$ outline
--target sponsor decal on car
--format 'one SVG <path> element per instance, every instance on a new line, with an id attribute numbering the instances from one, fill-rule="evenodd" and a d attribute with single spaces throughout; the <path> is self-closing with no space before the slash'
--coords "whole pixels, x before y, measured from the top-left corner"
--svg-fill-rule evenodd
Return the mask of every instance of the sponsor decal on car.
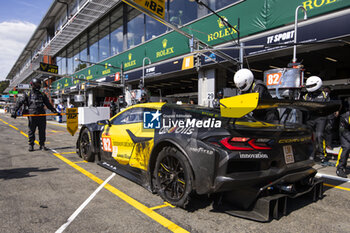
<path id="1" fill-rule="evenodd" d="M 281 139 L 277 142 L 281 144 L 286 143 L 293 143 L 302 142 L 309 141 L 311 140 L 311 136 L 307 136 L 309 137 L 293 138 L 291 138 Z"/>
<path id="2" fill-rule="evenodd" d="M 267 159 L 269 158 L 267 154 L 261 153 L 262 152 L 251 154 L 253 153 L 243 153 L 239 152 L 239 157 L 242 159 Z"/>
<path id="3" fill-rule="evenodd" d="M 144 114 L 144 120 L 143 125 L 144 129 L 160 129 L 161 125 L 161 119 L 160 121 L 161 112 L 160 114 L 158 109 L 157 111 L 145 111 Z"/>
<path id="4" fill-rule="evenodd" d="M 159 130 L 159 134 L 165 134 L 169 133 L 168 134 L 172 133 L 181 134 L 191 135 L 194 131 L 196 129 L 189 127 L 163 127 Z"/>
<path id="5" fill-rule="evenodd" d="M 214 118 L 211 118 L 204 120 L 194 118 L 180 119 L 176 119 L 176 120 L 169 118 L 168 119 L 164 118 L 163 119 L 163 127 L 184 127 L 189 128 L 187 127 L 198 128 L 220 128 L 222 123 L 221 121 Z"/>
<path id="6" fill-rule="evenodd" d="M 118 147 L 117 146 L 113 146 L 112 153 L 112 157 L 114 158 L 118 157 Z"/>
<path id="7" fill-rule="evenodd" d="M 188 114 L 184 114 L 164 115 L 158 111 L 154 111 L 144 112 L 144 120 L 143 125 L 144 129 L 160 129 L 160 134 L 169 133 L 173 133 L 171 132 L 186 134 L 192 134 L 195 128 L 220 128 L 222 125 L 222 121 L 215 119 L 217 118 L 199 119 L 193 118 L 193 116 Z M 162 123 L 162 129 L 161 126 L 161 121 Z"/>
<path id="8" fill-rule="evenodd" d="M 189 150 L 194 152 L 197 153 L 203 153 L 211 155 L 215 154 L 214 153 L 214 151 L 200 147 L 198 148 L 191 147 L 190 149 L 189 147 Z"/>

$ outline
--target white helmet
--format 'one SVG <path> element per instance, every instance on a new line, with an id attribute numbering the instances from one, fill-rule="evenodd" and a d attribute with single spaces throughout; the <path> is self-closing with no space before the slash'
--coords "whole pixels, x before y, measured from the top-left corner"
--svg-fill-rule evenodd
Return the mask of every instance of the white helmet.
<path id="1" fill-rule="evenodd" d="M 306 89 L 308 92 L 312 92 L 316 91 L 321 88 L 321 87 L 323 83 L 321 79 L 317 76 L 312 76 L 308 78 L 306 82 Z"/>
<path id="2" fill-rule="evenodd" d="M 237 88 L 238 88 L 242 91 L 248 91 L 251 86 L 254 80 L 254 76 L 252 72 L 248 69 L 241 69 L 237 71 L 234 76 L 234 82 Z"/>

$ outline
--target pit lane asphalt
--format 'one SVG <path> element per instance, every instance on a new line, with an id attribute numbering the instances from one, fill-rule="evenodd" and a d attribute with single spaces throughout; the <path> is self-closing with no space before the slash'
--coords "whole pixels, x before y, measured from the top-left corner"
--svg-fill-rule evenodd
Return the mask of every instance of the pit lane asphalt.
<path id="1" fill-rule="evenodd" d="M 314 203 L 307 199 L 299 199 L 290 205 L 292 212 L 278 220 L 267 223 L 260 223 L 231 216 L 224 213 L 214 212 L 211 200 L 205 197 L 196 197 L 189 211 L 165 205 L 160 197 L 152 194 L 136 184 L 116 174 L 108 183 L 109 189 L 103 188 L 82 210 L 66 229 L 65 232 L 169 232 L 173 231 L 206 232 L 350 232 L 350 183 L 333 180 L 326 180 L 324 198 Z M 0 114 L 0 148 L 0 232 L 54 232 L 62 226 L 67 220 L 100 185 L 93 178 L 107 179 L 113 173 L 93 163 L 84 163 L 75 153 L 75 143 L 77 134 L 73 137 L 67 132 L 65 128 L 48 122 L 47 129 L 47 146 L 57 152 L 47 151 L 39 151 L 37 144 L 35 152 L 27 152 L 27 122 L 25 118 L 12 119 L 8 115 Z M 118 190 L 128 197 L 123 200 L 110 190 Z M 78 166 L 91 174 L 90 177 L 71 166 Z M 319 168 L 324 173 L 333 173 L 334 168 Z M 153 212 L 160 215 L 151 219 L 149 212 Z M 132 200 L 136 200 L 140 204 L 136 206 Z"/>

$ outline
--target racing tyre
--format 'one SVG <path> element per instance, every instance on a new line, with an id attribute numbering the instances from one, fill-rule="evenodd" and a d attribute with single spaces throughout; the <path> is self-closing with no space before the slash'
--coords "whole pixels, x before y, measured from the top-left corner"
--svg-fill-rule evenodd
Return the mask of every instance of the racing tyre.
<path id="1" fill-rule="evenodd" d="M 185 208 L 188 203 L 190 199 L 190 195 L 192 191 L 192 185 L 193 181 L 191 168 L 187 159 L 180 151 L 173 147 L 164 147 L 159 154 L 157 159 L 154 173 L 156 182 L 156 186 L 158 194 L 166 201 L 173 205 Z"/>
<path id="2" fill-rule="evenodd" d="M 94 153 L 92 151 L 92 145 L 93 147 L 92 141 L 91 134 L 87 128 L 85 128 L 82 132 L 80 138 L 80 146 L 79 144 L 80 155 L 85 161 L 92 162 L 94 161 L 95 157 Z"/>

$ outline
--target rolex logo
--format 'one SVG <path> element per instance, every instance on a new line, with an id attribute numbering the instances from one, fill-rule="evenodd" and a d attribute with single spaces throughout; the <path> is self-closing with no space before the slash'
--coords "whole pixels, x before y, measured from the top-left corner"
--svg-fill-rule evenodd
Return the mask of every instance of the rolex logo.
<path id="1" fill-rule="evenodd" d="M 88 75 L 91 75 L 91 70 L 88 70 Z"/>
<path id="2" fill-rule="evenodd" d="M 163 39 L 162 42 L 163 50 L 156 52 L 156 58 L 162 57 L 167 55 L 175 53 L 174 52 L 174 47 L 171 47 L 167 48 L 167 44 L 168 40 L 167 39 Z"/>
<path id="3" fill-rule="evenodd" d="M 225 26 L 221 19 L 219 19 L 217 20 L 219 28 L 223 28 Z M 228 21 L 226 17 L 224 16 L 220 16 L 226 21 Z"/>
<path id="4" fill-rule="evenodd" d="M 105 63 L 105 69 L 108 69 L 108 63 Z"/>
<path id="5" fill-rule="evenodd" d="M 132 66 L 136 65 L 136 60 L 132 60 L 132 53 L 129 53 L 128 56 L 129 61 L 124 64 L 124 68 L 132 67 Z"/>
<path id="6" fill-rule="evenodd" d="M 165 38 L 162 42 L 163 48 L 166 48 L 168 40 L 166 39 Z"/>

